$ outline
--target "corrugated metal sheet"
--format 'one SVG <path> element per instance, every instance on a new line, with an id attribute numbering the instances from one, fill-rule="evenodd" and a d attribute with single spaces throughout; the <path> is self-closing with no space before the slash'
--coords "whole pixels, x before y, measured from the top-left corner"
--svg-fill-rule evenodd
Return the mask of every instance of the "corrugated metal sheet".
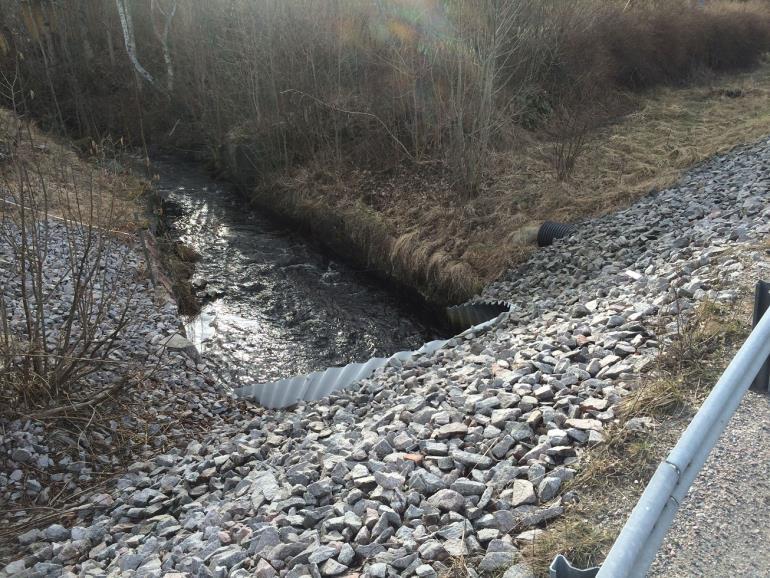
<path id="1" fill-rule="evenodd" d="M 335 367 L 269 383 L 256 384 L 236 389 L 235 393 L 239 397 L 252 400 L 268 408 L 286 408 L 300 401 L 311 401 L 321 399 L 336 391 L 349 387 L 353 384 L 372 375 L 375 370 L 388 364 L 393 360 L 401 362 L 422 355 L 430 355 L 445 346 L 449 340 L 437 340 L 426 343 L 417 351 L 401 351 L 387 358 L 373 358 L 364 363 L 353 363 L 343 367 Z M 448 308 L 447 313 L 452 321 L 459 324 L 468 321 L 464 326 L 472 325 L 460 335 L 483 330 L 501 321 L 510 312 L 510 305 L 503 302 L 481 302 Z"/>
<path id="2" fill-rule="evenodd" d="M 504 301 L 480 301 L 482 302 L 470 303 L 446 308 L 447 317 L 454 328 L 458 328 L 462 330 L 479 324 L 494 318 L 501 314 L 510 311 L 510 304 Z"/>

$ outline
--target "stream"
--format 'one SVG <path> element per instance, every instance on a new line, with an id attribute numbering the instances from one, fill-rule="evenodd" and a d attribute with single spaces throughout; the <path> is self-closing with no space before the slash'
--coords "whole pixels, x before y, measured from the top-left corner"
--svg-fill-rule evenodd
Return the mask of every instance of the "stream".
<path id="1" fill-rule="evenodd" d="M 414 305 L 410 308 L 408 299 L 380 286 L 370 277 L 323 254 L 321 250 L 285 226 L 277 225 L 248 204 L 231 186 L 215 180 L 195 164 L 175 159 L 158 159 L 152 164 L 159 177 L 155 187 L 163 199 L 164 223 L 172 239 L 181 241 L 200 254 L 192 281 L 202 308 L 200 314 L 186 322 L 187 337 L 196 345 L 210 367 L 230 386 L 273 381 L 281 378 L 420 347 L 423 343 L 435 337 L 434 331 L 420 320 Z"/>

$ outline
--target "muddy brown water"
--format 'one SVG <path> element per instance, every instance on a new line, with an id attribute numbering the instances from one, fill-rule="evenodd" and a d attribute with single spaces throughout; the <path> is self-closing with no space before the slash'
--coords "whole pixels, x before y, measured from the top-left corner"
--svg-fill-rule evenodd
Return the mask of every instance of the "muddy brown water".
<path id="1" fill-rule="evenodd" d="M 420 347 L 424 342 L 437 337 L 438 332 L 412 298 L 378 284 L 372 277 L 325 255 L 317 246 L 285 226 L 278 224 L 248 205 L 231 186 L 215 180 L 195 164 L 175 159 L 157 159 L 152 163 L 159 178 L 155 187 L 163 200 L 164 224 L 170 235 L 195 249 L 200 255 L 192 281 L 198 298 L 203 304 L 200 314 L 186 321 L 187 336 L 196 344 L 210 366 L 233 387 L 243 384 L 259 383 Z"/>

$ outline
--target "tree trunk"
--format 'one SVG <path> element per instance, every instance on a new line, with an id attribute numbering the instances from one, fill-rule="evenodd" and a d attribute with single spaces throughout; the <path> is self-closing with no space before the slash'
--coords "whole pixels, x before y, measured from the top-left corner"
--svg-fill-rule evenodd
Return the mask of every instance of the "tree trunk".
<path id="1" fill-rule="evenodd" d="M 171 25 L 177 9 L 177 0 L 173 0 L 170 10 L 166 12 L 159 1 L 151 0 L 151 9 L 153 16 L 156 9 L 164 18 L 164 23 L 162 32 L 157 26 L 153 26 L 157 37 L 161 44 L 166 68 L 166 89 L 169 94 L 173 91 L 174 79 L 174 72 L 169 43 L 169 36 Z"/>
<path id="2" fill-rule="evenodd" d="M 125 0 L 116 0 L 116 4 L 118 11 L 122 28 L 126 50 L 136 72 L 149 84 L 154 88 L 158 88 L 154 79 L 150 73 L 141 65 L 136 55 L 136 50 L 133 25 L 129 9 L 126 5 Z"/>

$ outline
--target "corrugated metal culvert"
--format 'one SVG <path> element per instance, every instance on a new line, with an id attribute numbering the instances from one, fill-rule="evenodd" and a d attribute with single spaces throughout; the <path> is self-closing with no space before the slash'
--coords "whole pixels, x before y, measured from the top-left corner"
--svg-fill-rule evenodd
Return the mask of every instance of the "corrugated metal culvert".
<path id="1" fill-rule="evenodd" d="M 510 311 L 510 304 L 503 301 L 484 301 L 476 303 L 464 304 L 446 308 L 446 315 L 453 329 L 461 331 L 480 324 L 495 318 L 503 313 Z"/>
<path id="2" fill-rule="evenodd" d="M 363 363 L 354 363 L 341 367 L 335 367 L 273 382 L 256 384 L 239 388 L 235 392 L 238 397 L 252 400 L 268 408 L 285 408 L 302 401 L 311 401 L 321 399 L 336 391 L 347 388 L 355 383 L 372 375 L 375 370 L 390 363 L 402 363 L 414 357 L 431 354 L 444 347 L 450 340 L 437 340 L 426 343 L 417 351 L 403 351 L 386 358 L 373 358 Z M 460 336 L 486 329 L 498 323 L 507 316 L 511 308 L 509 304 L 502 302 L 478 302 L 447 308 L 447 314 L 453 326 L 472 326 L 458 335 Z"/>

